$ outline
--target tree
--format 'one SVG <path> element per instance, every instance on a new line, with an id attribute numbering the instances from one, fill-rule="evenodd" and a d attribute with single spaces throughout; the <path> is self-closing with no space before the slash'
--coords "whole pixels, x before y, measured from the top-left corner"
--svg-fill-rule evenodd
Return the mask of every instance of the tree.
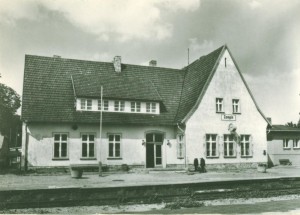
<path id="1" fill-rule="evenodd" d="M 8 135 L 13 122 L 15 117 L 16 112 L 21 105 L 21 103 L 20 96 L 11 88 L 5 85 L 0 83 L 0 132 L 4 135 Z"/>

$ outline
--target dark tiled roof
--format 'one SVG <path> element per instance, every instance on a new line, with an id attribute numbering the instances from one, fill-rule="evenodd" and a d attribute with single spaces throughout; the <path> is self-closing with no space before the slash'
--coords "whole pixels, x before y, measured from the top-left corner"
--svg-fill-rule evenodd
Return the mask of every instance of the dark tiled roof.
<path id="1" fill-rule="evenodd" d="M 182 93 L 180 105 L 178 111 L 178 113 L 176 117 L 177 121 L 181 121 L 189 113 L 196 103 L 200 95 L 203 91 L 205 86 L 210 80 L 208 80 L 210 75 L 213 71 L 213 69 L 221 53 L 225 46 L 223 46 L 205 56 L 200 57 L 200 58 L 192 63 L 184 69 L 186 71 Z"/>
<path id="2" fill-rule="evenodd" d="M 87 74 L 88 80 L 92 74 L 106 79 L 116 76 L 112 62 L 108 63 L 49 57 L 26 55 L 25 60 L 25 66 L 22 109 L 22 120 L 41 122 L 74 122 L 99 123 L 99 112 L 81 112 L 75 111 L 73 85 L 72 86 L 71 75 L 76 80 L 76 89 L 80 92 L 81 89 L 77 77 L 86 76 L 82 74 Z M 131 97 L 138 94 L 137 99 L 161 100 L 165 110 L 159 115 L 143 114 L 121 113 L 103 113 L 103 123 L 124 123 L 155 124 L 173 124 L 180 100 L 180 95 L 183 81 L 184 71 L 176 69 L 132 65 L 122 64 L 123 70 L 120 75 L 126 79 L 136 81 L 133 88 L 130 84 L 122 85 L 128 88 L 123 91 L 131 91 L 127 97 Z M 111 88 L 118 87 L 115 83 L 109 82 Z M 140 84 L 145 84 L 145 89 L 138 89 Z M 95 87 L 93 94 L 99 89 Z M 116 93 L 120 92 L 119 88 Z"/>
<path id="3" fill-rule="evenodd" d="M 286 132 L 284 131 L 293 132 L 299 132 L 300 134 L 300 128 L 287 126 L 288 125 L 272 125 L 272 128 L 271 126 L 270 131 L 274 131 L 274 132 L 276 131 L 281 132 L 279 131 Z"/>
<path id="4" fill-rule="evenodd" d="M 141 100 L 148 101 L 146 100 L 155 101 L 162 101 L 162 99 L 154 86 L 149 79 L 142 79 L 135 76 L 133 72 L 125 72 L 135 70 L 129 65 L 124 65 L 123 71 L 122 73 L 110 72 L 110 74 L 104 74 L 100 72 L 86 73 L 80 74 L 76 74 L 72 76 L 74 83 L 75 90 L 77 97 L 81 98 L 90 97 L 99 98 L 100 96 L 101 86 L 103 86 L 103 98 L 118 99 L 131 100 L 129 99 L 137 100 Z"/>
<path id="5" fill-rule="evenodd" d="M 100 86 L 103 85 L 104 89 L 104 97 L 109 98 L 132 100 L 133 99 L 159 101 L 164 109 L 159 115 L 143 114 L 107 112 L 103 112 L 103 123 L 151 124 L 172 125 L 183 120 L 191 111 L 197 103 L 197 101 L 205 91 L 216 66 L 221 55 L 227 46 L 223 46 L 209 54 L 200 58 L 181 70 L 175 69 L 122 64 L 122 72 L 118 75 L 114 70 L 113 64 L 100 62 L 26 55 L 25 60 L 25 66 L 22 111 L 22 120 L 41 122 L 66 122 L 99 123 L 100 113 L 96 112 L 75 111 L 72 78 L 77 97 L 100 97 Z"/>

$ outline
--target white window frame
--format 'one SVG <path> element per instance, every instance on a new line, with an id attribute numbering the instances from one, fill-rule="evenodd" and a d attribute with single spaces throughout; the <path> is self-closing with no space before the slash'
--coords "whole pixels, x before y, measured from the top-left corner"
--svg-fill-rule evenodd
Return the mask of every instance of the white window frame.
<path id="1" fill-rule="evenodd" d="M 241 157 L 243 158 L 247 157 L 251 157 L 253 156 L 252 153 L 252 148 L 251 135 L 244 134 L 240 135 L 241 137 L 240 143 L 241 151 Z M 248 145 L 248 154 L 246 153 L 247 151 L 247 143 Z M 242 147 L 244 148 L 244 152 L 243 154 Z M 248 141 L 247 139 L 246 137 L 248 137 Z"/>
<path id="2" fill-rule="evenodd" d="M 293 142 L 293 149 L 300 149 L 300 139 L 294 139 Z"/>
<path id="3" fill-rule="evenodd" d="M 206 157 L 209 158 L 217 158 L 219 157 L 218 144 L 218 135 L 216 134 L 206 134 L 205 137 L 205 145 Z M 212 154 L 213 150 L 214 147 L 215 149 L 215 155 Z M 215 140 L 213 140 L 212 136 L 215 136 Z M 207 151 L 208 146 L 209 144 L 209 151 Z M 215 147 L 212 146 L 215 145 Z M 208 153 L 209 152 L 211 153 Z"/>
<path id="4" fill-rule="evenodd" d="M 216 98 L 216 112 L 219 113 L 224 113 L 224 111 L 223 98 Z"/>
<path id="5" fill-rule="evenodd" d="M 141 102 L 137 102 L 131 101 L 130 105 L 131 105 L 130 109 L 131 107 L 131 112 L 141 112 Z"/>
<path id="6" fill-rule="evenodd" d="M 179 159 L 183 159 L 184 157 L 184 149 L 185 151 L 184 146 L 185 146 L 184 141 L 184 135 L 182 134 L 178 134 L 177 137 L 177 158 Z"/>
<path id="7" fill-rule="evenodd" d="M 223 135 L 224 145 L 224 158 L 229 158 L 236 157 L 236 141 L 235 143 L 233 135 L 229 134 L 225 134 Z M 230 156 L 230 149 L 231 147 L 229 146 L 232 146 L 232 153 Z"/>
<path id="8" fill-rule="evenodd" d="M 285 138 L 287 139 L 283 139 L 283 149 L 291 149 L 291 144 L 293 141 L 293 139 Z"/>
<path id="9" fill-rule="evenodd" d="M 68 141 L 69 143 L 68 133 L 53 133 L 53 156 L 52 154 L 53 159 L 68 159 L 68 154 L 69 146 Z M 66 156 L 62 156 L 62 144 L 65 143 L 66 145 Z M 58 151 L 59 155 L 57 156 L 55 156 L 55 146 L 57 142 L 59 145 L 59 149 Z M 55 136 L 58 135 L 59 135 L 59 140 L 55 140 Z M 66 135 L 66 140 L 63 140 L 62 137 L 64 135 Z"/>
<path id="10" fill-rule="evenodd" d="M 125 110 L 125 101 L 117 100 L 115 100 L 114 103 L 114 111 L 119 112 L 124 112 Z"/>
<path id="11" fill-rule="evenodd" d="M 232 103 L 233 113 L 241 113 L 240 106 L 240 100 L 238 99 L 232 99 Z"/>
<path id="12" fill-rule="evenodd" d="M 96 144 L 95 140 L 96 136 L 95 133 L 82 133 L 81 136 L 81 158 L 86 159 L 96 158 Z M 83 156 L 83 145 L 84 143 L 87 144 L 87 153 L 86 151 L 87 155 L 85 156 Z M 90 149 L 92 143 L 93 145 L 93 151 L 94 155 L 92 157 L 90 154 Z M 83 136 L 85 135 L 87 136 L 87 140 L 83 140 Z M 92 135 L 93 137 L 94 135 L 93 140 L 90 140 L 90 136 Z"/>
<path id="13" fill-rule="evenodd" d="M 111 133 L 109 134 L 108 135 L 108 158 L 114 158 L 121 159 L 122 157 L 122 135 L 120 134 L 115 133 L 117 134 L 115 134 Z M 119 156 L 116 155 L 116 144 L 119 144 Z M 110 153 L 110 147 L 111 143 L 113 145 L 112 156 Z M 120 140 L 118 141 L 116 140 L 116 136 L 119 136 L 120 138 Z M 113 136 L 113 140 L 110 140 L 110 136 Z"/>
<path id="14" fill-rule="evenodd" d="M 109 109 L 109 101 L 107 100 L 102 100 L 103 102 L 103 111 L 108 111 Z M 102 106 L 101 103 L 101 99 L 99 99 L 98 102 L 98 110 L 101 110 Z"/>
<path id="15" fill-rule="evenodd" d="M 146 112 L 149 113 L 156 113 L 156 103 L 154 102 L 146 102 Z"/>
<path id="16" fill-rule="evenodd" d="M 91 111 L 92 109 L 92 99 L 80 99 L 80 109 L 82 110 L 86 110 Z"/>

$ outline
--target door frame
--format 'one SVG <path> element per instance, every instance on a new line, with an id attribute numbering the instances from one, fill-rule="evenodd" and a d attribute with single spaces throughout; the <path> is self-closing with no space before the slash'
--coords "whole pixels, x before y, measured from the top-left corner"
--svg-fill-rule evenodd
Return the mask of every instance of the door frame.
<path id="1" fill-rule="evenodd" d="M 149 130 L 144 133 L 145 140 L 145 144 L 147 144 L 147 140 L 146 135 L 149 134 L 161 134 L 162 136 L 162 142 L 152 142 L 149 144 L 153 144 L 154 146 L 154 168 L 159 168 L 163 167 L 164 154 L 164 150 L 163 148 L 165 140 L 166 134 L 167 133 L 157 130 Z M 161 164 L 157 165 L 156 162 L 156 145 L 161 145 Z M 145 148 L 145 168 L 147 168 L 147 150 L 146 145 Z"/>

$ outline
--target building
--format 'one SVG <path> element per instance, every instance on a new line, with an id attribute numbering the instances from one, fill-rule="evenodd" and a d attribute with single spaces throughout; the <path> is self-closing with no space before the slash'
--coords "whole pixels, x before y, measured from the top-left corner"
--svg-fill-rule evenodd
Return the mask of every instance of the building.
<path id="1" fill-rule="evenodd" d="M 284 125 L 272 125 L 272 127 L 268 129 L 268 133 L 267 137 L 268 143 L 268 147 L 269 161 L 273 165 L 285 164 L 300 165 L 300 128 L 292 127 Z"/>
<path id="2" fill-rule="evenodd" d="M 112 63 L 67 59 L 58 56 L 48 57 L 25 55 L 25 66 L 22 110 L 23 130 L 23 154 L 24 164 L 30 167 L 64 167 L 70 164 L 95 164 L 101 161 L 105 165 L 117 167 L 125 163 L 131 167 L 154 168 L 180 168 L 192 165 L 195 158 L 205 158 L 207 164 L 222 167 L 226 165 L 236 165 L 246 167 L 254 166 L 258 163 L 267 162 L 267 151 L 266 130 L 268 122 L 257 105 L 239 69 L 228 48 L 225 45 L 206 55 L 201 57 L 183 69 L 174 69 L 157 67 L 155 60 L 148 66 L 140 66 L 121 63 L 121 57 L 117 56 Z"/>

